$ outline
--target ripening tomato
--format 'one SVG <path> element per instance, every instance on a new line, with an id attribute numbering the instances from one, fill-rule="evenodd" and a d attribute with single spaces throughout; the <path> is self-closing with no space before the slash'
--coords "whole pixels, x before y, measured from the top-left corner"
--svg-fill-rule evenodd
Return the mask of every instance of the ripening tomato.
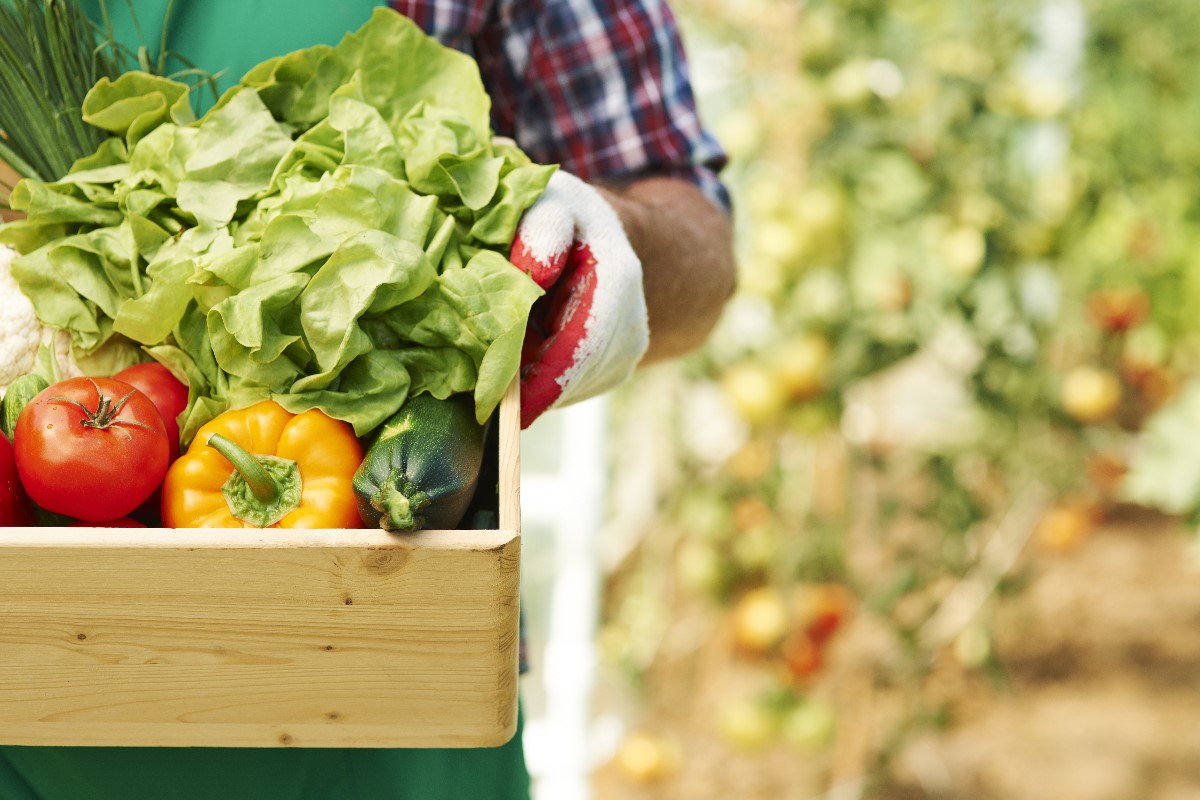
<path id="1" fill-rule="evenodd" d="M 1064 377 L 1061 388 L 1061 401 L 1063 409 L 1072 417 L 1082 423 L 1089 424 L 1101 422 L 1113 414 L 1118 408 L 1122 399 L 1122 385 L 1117 375 L 1107 369 L 1085 365 L 1072 368 Z"/>
<path id="2" fill-rule="evenodd" d="M 818 395 L 825 389 L 832 357 L 830 344 L 821 334 L 808 333 L 792 339 L 782 345 L 775 356 L 775 368 L 786 391 L 792 399 L 800 400 L 809 399 Z"/>
<path id="3" fill-rule="evenodd" d="M 830 703 L 814 698 L 810 698 L 787 714 L 781 724 L 781 737 L 789 743 L 802 748 L 814 748 L 826 746 L 832 738 L 836 725 L 836 711 Z"/>
<path id="4" fill-rule="evenodd" d="M 853 596 L 846 586 L 834 583 L 804 583 L 796 586 L 793 591 L 792 602 L 794 613 L 804 633 L 818 645 L 824 645 L 843 624 L 850 613 L 853 605 Z"/>
<path id="5" fill-rule="evenodd" d="M 1043 547 L 1053 552 L 1067 552 L 1079 546 L 1094 530 L 1100 519 L 1099 510 L 1089 506 L 1085 501 L 1075 501 L 1054 507 L 1047 511 L 1038 524 L 1035 533 Z"/>
<path id="6" fill-rule="evenodd" d="M 169 440 L 170 458 L 172 462 L 179 456 L 180 450 L 178 416 L 186 409 L 188 398 L 188 387 L 183 383 L 165 366 L 157 362 L 147 362 L 133 365 L 113 375 L 114 379 L 129 384 L 150 398 L 161 415 Z"/>
<path id="7" fill-rule="evenodd" d="M 779 377 L 762 365 L 745 362 L 730 368 L 723 376 L 721 385 L 732 408 L 751 425 L 765 424 L 779 417 L 787 404 L 787 396 Z"/>
<path id="8" fill-rule="evenodd" d="M 743 750 L 755 750 L 763 747 L 771 742 L 777 734 L 778 724 L 775 714 L 761 703 L 748 699 L 740 699 L 727 702 L 718 712 L 717 721 L 718 731 L 728 744 Z"/>
<path id="9" fill-rule="evenodd" d="M 788 610 L 780 593 L 773 588 L 761 587 L 749 591 L 738 600 L 733 613 L 735 638 L 739 646 L 752 654 L 764 654 L 776 647 L 788 632 L 789 622 Z"/>
<path id="10" fill-rule="evenodd" d="M 661 780 L 677 773 L 681 765 L 681 752 L 675 743 L 663 738 L 644 733 L 634 733 L 627 737 L 618 750 L 614 760 L 617 767 L 623 775 L 635 783 L 646 784 Z"/>
<path id="11" fill-rule="evenodd" d="M 0 526 L 27 526 L 36 524 L 33 511 L 25 492 L 19 480 L 15 462 L 13 448 L 8 439 L 0 434 Z"/>
<path id="12" fill-rule="evenodd" d="M 47 510 L 91 522 L 113 520 L 133 512 L 160 485 L 168 467 L 169 447 L 164 421 L 150 398 L 126 383 L 106 378 L 72 378 L 50 386 L 37 395 L 21 412 L 14 433 L 14 447 L 19 478 L 33 501 Z"/>
<path id="13" fill-rule="evenodd" d="M 801 685 L 813 679 L 824 667 L 824 653 L 822 645 L 804 632 L 793 632 L 781 644 L 781 657 L 788 676 L 792 681 Z"/>
<path id="14" fill-rule="evenodd" d="M 1101 329 L 1110 333 L 1122 333 L 1140 324 L 1148 317 L 1150 310 L 1150 299 L 1142 288 L 1134 286 L 1095 290 L 1087 298 L 1087 308 L 1092 318 Z"/>

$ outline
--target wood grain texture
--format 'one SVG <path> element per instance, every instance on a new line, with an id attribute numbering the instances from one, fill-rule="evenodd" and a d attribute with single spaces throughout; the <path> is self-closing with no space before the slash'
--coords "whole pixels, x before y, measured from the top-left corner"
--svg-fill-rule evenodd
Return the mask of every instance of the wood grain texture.
<path id="1" fill-rule="evenodd" d="M 497 746 L 510 738 L 516 728 L 520 539 L 517 528 L 489 531 L 430 531 L 398 536 L 379 531 L 36 528 L 0 528 L 0 744 L 95 745 L 450 747 Z M 518 505 L 512 472 L 500 464 L 500 496 Z M 501 421 L 516 411 L 507 397 Z"/>
<path id="2" fill-rule="evenodd" d="M 519 380 L 514 380 L 502 400 L 501 407 L 503 411 L 499 418 L 499 464 L 500 468 L 499 485 L 499 527 L 504 530 L 521 530 L 521 521 L 519 491 L 520 465 L 519 445 L 520 441 L 520 395 Z"/>

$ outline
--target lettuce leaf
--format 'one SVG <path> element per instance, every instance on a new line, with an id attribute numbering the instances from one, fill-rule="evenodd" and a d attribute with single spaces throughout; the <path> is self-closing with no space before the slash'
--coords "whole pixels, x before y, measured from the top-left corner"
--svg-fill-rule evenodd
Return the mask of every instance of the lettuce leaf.
<path id="1" fill-rule="evenodd" d="M 534 164 L 513 144 L 493 139 L 489 125 L 490 103 L 473 59 L 438 44 L 402 15 L 381 7 L 364 26 L 334 47 L 320 46 L 272 58 L 252 69 L 200 119 L 192 117 L 186 85 L 137 72 L 97 84 L 84 102 L 83 118 L 113 135 L 58 182 L 22 181 L 11 198 L 28 219 L 0 227 L 0 239 L 22 252 L 12 271 L 45 323 L 70 331 L 77 357 L 116 363 L 138 347 L 188 381 L 190 395 L 182 426 L 184 439 L 223 409 L 271 396 L 294 412 L 316 407 L 353 425 L 363 436 L 392 414 L 411 392 L 450 393 L 473 391 L 480 422 L 489 416 L 518 370 L 521 343 L 530 307 L 542 291 L 506 259 L 519 217 L 541 195 L 555 167 Z"/>

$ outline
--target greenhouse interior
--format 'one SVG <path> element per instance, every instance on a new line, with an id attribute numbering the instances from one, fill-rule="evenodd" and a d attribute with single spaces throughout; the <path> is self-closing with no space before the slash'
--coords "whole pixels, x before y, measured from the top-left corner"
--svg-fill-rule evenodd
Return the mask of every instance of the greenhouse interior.
<path id="1" fill-rule="evenodd" d="M 1185 1 L 1060 0 L 1000 3 L 851 0 L 821 2 L 685 0 L 678 3 L 702 115 L 731 157 L 724 176 L 733 192 L 739 287 L 705 348 L 677 364 L 647 368 L 590 415 L 605 470 L 584 484 L 603 498 L 579 528 L 576 507 L 527 523 L 526 590 L 543 667 L 527 676 L 530 767 L 546 798 L 813 800 L 1013 799 L 1172 800 L 1200 796 L 1197 659 L 1192 626 L 1200 610 L 1196 525 L 1200 518 L 1200 384 L 1198 199 L 1200 94 L 1193 79 L 1200 21 Z M 532 462 L 524 493 L 528 516 L 555 507 Z M 581 450 L 571 446 L 557 470 L 575 477 Z M 575 658 L 570 676 L 550 668 L 561 658 Z"/>

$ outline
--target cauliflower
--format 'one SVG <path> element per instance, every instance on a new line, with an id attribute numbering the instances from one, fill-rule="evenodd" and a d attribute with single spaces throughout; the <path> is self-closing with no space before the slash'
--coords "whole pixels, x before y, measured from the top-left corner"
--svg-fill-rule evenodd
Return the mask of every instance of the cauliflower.
<path id="1" fill-rule="evenodd" d="M 0 244 L 0 397 L 13 381 L 34 369 L 39 349 L 43 344 L 53 343 L 55 355 L 64 378 L 80 374 L 71 354 L 69 334 L 64 331 L 47 328 L 39 322 L 31 302 L 21 291 L 11 272 L 11 264 L 18 254 L 11 248 Z"/>
<path id="2" fill-rule="evenodd" d="M 11 263 L 18 254 L 9 247 L 0 246 L 0 393 L 15 380 L 31 371 L 35 364 L 37 352 L 42 342 L 43 327 L 36 316 L 31 302 L 20 290 L 11 272 Z"/>

